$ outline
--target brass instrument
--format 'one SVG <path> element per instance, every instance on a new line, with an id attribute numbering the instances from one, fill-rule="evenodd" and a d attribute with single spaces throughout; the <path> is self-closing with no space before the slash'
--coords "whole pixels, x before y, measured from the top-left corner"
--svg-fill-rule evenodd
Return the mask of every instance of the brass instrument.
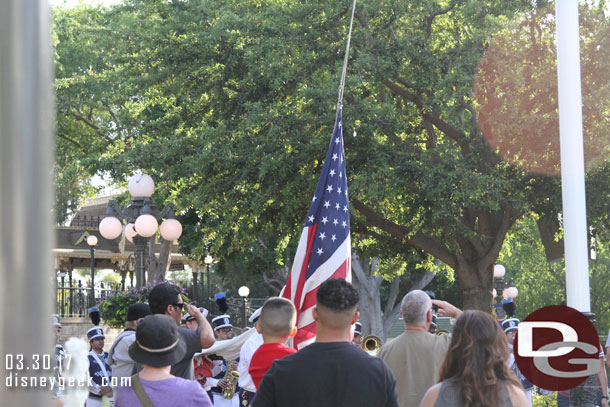
<path id="1" fill-rule="evenodd" d="M 363 350 L 372 356 L 377 356 L 378 353 L 383 344 L 380 338 L 374 335 L 367 335 L 362 337 L 361 342 L 361 346 Z"/>
<path id="2" fill-rule="evenodd" d="M 225 399 L 231 399 L 234 397 L 238 380 L 240 374 L 233 368 L 233 364 L 236 360 L 232 360 L 227 362 L 227 367 L 224 378 L 227 383 L 223 390 L 222 395 Z"/>

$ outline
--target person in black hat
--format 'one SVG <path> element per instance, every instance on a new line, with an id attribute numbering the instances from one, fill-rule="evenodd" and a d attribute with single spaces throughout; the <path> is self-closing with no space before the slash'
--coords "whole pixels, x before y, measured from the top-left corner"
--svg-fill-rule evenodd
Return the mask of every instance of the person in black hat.
<path id="1" fill-rule="evenodd" d="M 179 329 L 174 319 L 168 316 L 156 314 L 147 316 L 140 321 L 136 330 L 136 340 L 129 348 L 129 354 L 132 359 L 143 366 L 141 372 L 131 377 L 131 386 L 118 386 L 115 407 L 133 407 L 143 405 L 150 405 L 168 407 L 199 406 L 204 407 L 211 407 L 212 403 L 206 393 L 197 382 L 176 377 L 170 373 L 171 367 L 184 358 L 187 351 L 187 347 L 179 332 Z"/>
<path id="2" fill-rule="evenodd" d="M 113 369 L 113 376 L 120 380 L 120 378 L 131 377 L 136 371 L 136 367 L 135 363 L 131 358 L 128 353 L 129 346 L 135 341 L 135 334 L 138 323 L 146 316 L 151 314 L 149 305 L 144 303 L 131 304 L 128 308 L 125 329 L 122 333 L 117 336 L 109 352 L 108 363 Z"/>
<path id="3" fill-rule="evenodd" d="M 179 328 L 179 332 L 187 346 L 187 351 L 185 357 L 172 366 L 172 374 L 176 376 L 191 380 L 195 380 L 193 365 L 193 356 L 197 353 L 212 346 L 215 341 L 212 329 L 208 321 L 198 309 L 195 305 L 185 304 L 182 297 L 180 288 L 173 284 L 165 282 L 157 285 L 149 292 L 149 303 L 152 314 L 163 314 L 172 317 L 177 325 L 181 325 L 182 314 L 184 309 L 197 320 L 199 327 L 196 331 L 191 331 L 185 328 Z"/>
<path id="4" fill-rule="evenodd" d="M 92 379 L 93 384 L 88 387 L 89 391 L 89 395 L 86 403 L 86 407 L 98 407 L 102 405 L 102 398 L 112 398 L 113 392 L 110 386 L 112 375 L 112 368 L 107 364 L 108 353 L 103 350 L 105 337 L 102 328 L 98 326 L 94 326 L 87 331 L 87 335 L 91 348 L 88 355 L 89 365 L 89 375 Z"/>

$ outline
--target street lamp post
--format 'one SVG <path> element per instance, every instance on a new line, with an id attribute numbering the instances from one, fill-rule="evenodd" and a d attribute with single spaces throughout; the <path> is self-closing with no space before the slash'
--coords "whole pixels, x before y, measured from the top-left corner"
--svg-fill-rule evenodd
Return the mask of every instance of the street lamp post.
<path id="1" fill-rule="evenodd" d="M 246 286 L 242 286 L 238 289 L 238 293 L 242 298 L 242 319 L 243 327 L 244 329 L 247 325 L 247 298 L 249 294 L 249 288 Z"/>
<path id="2" fill-rule="evenodd" d="M 504 265 L 496 264 L 493 268 L 493 283 L 494 287 L 493 292 L 493 296 L 496 300 L 496 304 L 494 306 L 496 317 L 500 320 L 504 319 L 506 316 L 503 305 L 506 302 L 513 302 L 518 294 L 517 288 L 513 286 L 512 278 L 507 281 L 504 277 L 506 272 Z"/>
<path id="3" fill-rule="evenodd" d="M 207 297 L 208 301 L 210 301 L 209 307 L 211 307 L 211 299 L 212 295 L 211 295 L 210 274 L 210 266 L 213 262 L 213 258 L 209 254 L 204 258 L 204 262 L 206 265 L 207 287 Z"/>
<path id="4" fill-rule="evenodd" d="M 90 307 L 95 306 L 95 276 L 94 278 L 95 270 L 95 247 L 98 242 L 97 236 L 91 235 L 87 237 L 86 241 L 90 248 L 91 264 L 91 288 Z"/>
<path id="5" fill-rule="evenodd" d="M 136 275 L 136 286 L 140 287 L 146 284 L 146 266 L 147 244 L 150 238 L 156 234 L 160 219 L 165 219 L 159 228 L 161 235 L 165 240 L 170 241 L 178 239 L 182 232 L 182 226 L 175 216 L 173 203 L 167 203 L 160 212 L 152 204 L 151 197 L 154 191 L 154 182 L 151 177 L 145 174 L 136 174 L 128 181 L 128 189 L 132 199 L 129 205 L 124 210 L 113 200 L 109 201 L 106 213 L 99 226 L 100 232 L 105 239 L 113 240 L 120 236 L 123 231 L 123 223 L 119 218 L 127 222 L 124 232 L 127 240 L 134 243 L 135 248 L 134 252 Z"/>

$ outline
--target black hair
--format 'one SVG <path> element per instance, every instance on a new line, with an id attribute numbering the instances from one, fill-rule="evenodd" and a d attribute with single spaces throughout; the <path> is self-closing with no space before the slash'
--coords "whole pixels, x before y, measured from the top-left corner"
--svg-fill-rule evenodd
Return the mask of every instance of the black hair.
<path id="1" fill-rule="evenodd" d="M 359 304 L 359 296 L 358 292 L 350 283 L 343 279 L 328 279 L 319 286 L 316 296 L 317 304 L 336 312 L 340 312 L 353 309 Z"/>
<path id="2" fill-rule="evenodd" d="M 154 314 L 165 314 L 168 305 L 176 304 L 177 296 L 181 293 L 181 289 L 176 285 L 164 282 L 153 287 L 149 294 L 149 303 L 150 311 Z"/>

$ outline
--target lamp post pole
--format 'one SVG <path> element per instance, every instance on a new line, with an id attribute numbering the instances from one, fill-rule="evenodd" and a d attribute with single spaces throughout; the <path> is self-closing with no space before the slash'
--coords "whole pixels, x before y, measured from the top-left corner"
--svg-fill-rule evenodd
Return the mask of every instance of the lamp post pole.
<path id="1" fill-rule="evenodd" d="M 113 240 L 119 237 L 123 231 L 122 219 L 128 222 L 124 229 L 125 238 L 134 244 L 135 248 L 134 252 L 136 277 L 136 287 L 143 287 L 146 283 L 146 258 L 149 238 L 157 234 L 158 226 L 162 237 L 167 241 L 173 241 L 179 238 L 182 232 L 182 226 L 175 216 L 173 203 L 167 203 L 161 211 L 157 210 L 152 203 L 151 198 L 154 188 L 154 182 L 150 176 L 143 174 L 136 174 L 129 181 L 128 188 L 133 200 L 123 211 L 113 199 L 109 201 L 105 217 L 100 223 L 99 230 L 103 237 L 109 240 Z M 159 228 L 159 220 L 165 219 Z"/>
<path id="2" fill-rule="evenodd" d="M 206 265 L 207 287 L 207 300 L 209 301 L 208 308 L 211 308 L 211 301 L 212 295 L 211 295 L 210 274 L 210 266 L 213 262 L 213 258 L 209 254 L 204 258 L 204 262 Z"/>
<path id="3" fill-rule="evenodd" d="M 97 237 L 93 235 L 88 236 L 86 241 L 90 248 L 91 266 L 90 264 L 91 272 L 91 291 L 90 302 L 89 306 L 91 307 L 95 306 L 95 275 L 94 277 L 95 271 L 95 246 L 97 245 L 98 241 Z"/>

